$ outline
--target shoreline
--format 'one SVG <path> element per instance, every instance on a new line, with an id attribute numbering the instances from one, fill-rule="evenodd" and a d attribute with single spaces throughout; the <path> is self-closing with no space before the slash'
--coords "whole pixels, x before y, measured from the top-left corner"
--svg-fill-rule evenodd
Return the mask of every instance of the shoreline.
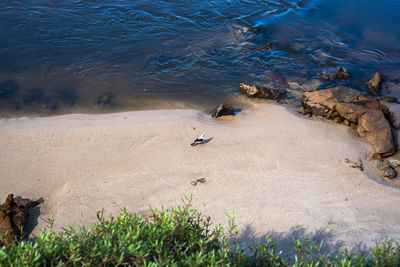
<path id="1" fill-rule="evenodd" d="M 33 199 L 44 198 L 45 202 L 40 207 L 42 212 L 32 233 L 37 233 L 46 226 L 44 219 L 54 216 L 57 230 L 75 223 L 86 226 L 95 220 L 96 212 L 103 208 L 106 214 L 116 214 L 124 207 L 139 213 L 147 211 L 149 204 L 155 208 L 179 205 L 182 197 L 192 193 L 195 199 L 195 207 L 204 214 L 212 216 L 216 224 L 227 225 L 228 215 L 234 210 L 239 215 L 238 224 L 240 232 L 246 231 L 248 242 L 261 238 L 265 233 L 288 234 L 296 227 L 302 227 L 306 236 L 323 230 L 330 242 L 343 242 L 344 246 L 351 247 L 362 241 L 368 246 L 387 237 L 400 238 L 397 227 L 400 216 L 396 208 L 400 201 L 400 191 L 375 181 L 376 167 L 365 159 L 371 151 L 370 145 L 353 133 L 348 127 L 295 114 L 282 106 L 255 101 L 252 108 L 244 110 L 236 116 L 214 120 L 195 110 L 158 110 L 89 115 L 78 114 L 36 118 L 24 118 L 0 120 L 0 148 L 3 152 L 0 158 L 1 182 L 0 196 L 5 197 L 9 192 Z M 360 157 L 365 163 L 365 172 L 350 168 L 343 163 L 346 157 L 356 160 Z M 206 144 L 190 148 L 190 143 L 203 132 L 212 140 Z M 193 186 L 189 182 L 202 177 L 206 178 L 206 183 Z"/>

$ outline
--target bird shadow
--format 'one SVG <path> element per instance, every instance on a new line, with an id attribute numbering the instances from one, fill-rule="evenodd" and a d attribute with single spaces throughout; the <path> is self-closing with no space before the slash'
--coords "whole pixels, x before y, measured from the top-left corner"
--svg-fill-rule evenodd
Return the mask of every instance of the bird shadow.
<path id="1" fill-rule="evenodd" d="M 199 144 L 206 144 L 210 142 L 212 139 L 213 141 L 213 138 L 209 138 L 207 139 L 206 139 L 202 142 Z"/>

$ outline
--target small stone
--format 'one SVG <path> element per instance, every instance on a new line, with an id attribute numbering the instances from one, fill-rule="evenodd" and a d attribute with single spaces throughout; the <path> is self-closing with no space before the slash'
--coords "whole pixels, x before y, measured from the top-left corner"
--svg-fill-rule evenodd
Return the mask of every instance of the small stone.
<path id="1" fill-rule="evenodd" d="M 377 164 L 376 166 L 379 170 L 383 170 L 389 166 L 390 167 L 388 163 L 384 160 L 377 160 Z"/>
<path id="2" fill-rule="evenodd" d="M 377 71 L 374 75 L 373 79 L 372 79 L 365 84 L 365 85 L 370 93 L 374 95 L 376 95 L 378 94 L 380 89 L 381 89 L 384 78 L 382 73 L 378 72 Z"/>
<path id="3" fill-rule="evenodd" d="M 219 106 L 215 108 L 212 114 L 212 117 L 218 118 L 222 116 L 226 116 L 231 115 L 231 116 L 235 115 L 234 109 L 232 104 L 226 103 L 222 104 L 219 105 Z"/>
<path id="4" fill-rule="evenodd" d="M 349 126 L 350 124 L 350 123 L 346 118 L 343 122 L 345 126 Z"/>
<path id="5" fill-rule="evenodd" d="M 387 163 L 391 165 L 390 166 L 393 168 L 397 168 L 396 167 L 400 166 L 400 154 L 398 153 L 388 158 L 386 158 Z"/>
<path id="6" fill-rule="evenodd" d="M 395 178 L 397 175 L 397 173 L 392 167 L 388 166 L 384 169 L 384 173 L 383 176 L 390 179 Z"/>
<path id="7" fill-rule="evenodd" d="M 349 78 L 349 74 L 346 68 L 342 67 L 335 69 L 334 68 L 330 68 L 323 70 L 322 75 L 322 79 L 325 80 L 332 80 L 339 79 L 346 80 Z"/>
<path id="8" fill-rule="evenodd" d="M 335 77 L 336 79 L 340 79 L 347 80 L 349 78 L 349 74 L 346 68 L 342 67 L 338 68 L 335 72 Z"/>

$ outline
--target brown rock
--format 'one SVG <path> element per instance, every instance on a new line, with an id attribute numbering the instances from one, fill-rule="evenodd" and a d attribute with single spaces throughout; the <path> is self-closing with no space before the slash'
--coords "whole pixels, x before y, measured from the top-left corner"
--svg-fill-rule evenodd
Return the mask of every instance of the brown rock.
<path id="1" fill-rule="evenodd" d="M 239 87 L 239 91 L 249 97 L 253 97 L 262 98 L 273 100 L 278 100 L 284 98 L 286 94 L 286 90 L 282 89 L 276 89 L 268 87 L 261 87 L 252 85 L 252 86 L 241 83 L 240 83 Z"/>
<path id="2" fill-rule="evenodd" d="M 34 203 L 29 200 L 18 197 L 14 199 L 13 194 L 9 194 L 7 198 L 6 202 L 0 206 L 0 243 L 6 244 L 10 244 L 15 238 L 19 239 L 22 237 L 21 234 L 24 229 L 25 228 L 28 214 L 27 211 L 27 206 L 32 205 L 31 203 Z M 4 239 L 1 239 L 1 235 L 4 235 Z M 18 200 L 19 203 L 16 203 L 15 199 Z M 34 205 L 38 204 L 39 202 Z M 24 204 L 29 203 L 26 205 Z"/>
<path id="3" fill-rule="evenodd" d="M 383 81 L 384 78 L 382 73 L 378 72 L 376 74 L 375 72 L 373 79 L 372 79 L 365 84 L 365 85 L 370 93 L 374 95 L 376 95 L 380 92 L 379 91 L 381 88 Z"/>
<path id="4" fill-rule="evenodd" d="M 322 79 L 325 80 L 329 80 L 342 79 L 346 80 L 349 78 L 349 74 L 346 68 L 342 67 L 336 69 L 332 68 L 325 69 L 322 73 Z"/>
<path id="5" fill-rule="evenodd" d="M 397 130 L 400 130 L 400 117 L 398 113 L 396 112 L 392 112 L 392 123 L 393 127 Z"/>
<path id="6" fill-rule="evenodd" d="M 308 92 L 304 93 L 301 104 L 305 113 L 325 117 L 329 114 L 335 112 L 336 106 L 339 102 L 348 103 L 352 103 L 356 99 L 361 98 L 361 93 L 353 89 L 346 87 L 341 86 L 337 87 L 313 92 Z"/>
<path id="7" fill-rule="evenodd" d="M 337 112 L 344 118 L 354 123 L 358 123 L 358 119 L 364 114 L 366 113 L 368 109 L 367 108 L 363 106 L 350 103 L 337 103 L 336 108 Z"/>
<path id="8" fill-rule="evenodd" d="M 7 214 L 1 210 L 0 211 L 0 247 L 5 244 L 11 244 L 15 238 L 15 236 L 13 228 L 11 224 L 9 216 L 7 216 Z"/>
<path id="9" fill-rule="evenodd" d="M 359 119 L 357 130 L 358 133 L 361 137 L 365 137 L 368 142 L 374 147 L 375 153 L 378 153 L 384 157 L 387 157 L 395 153 L 395 148 L 391 128 L 389 123 L 386 119 L 382 111 L 378 110 L 370 110 L 363 115 Z"/>
<path id="10" fill-rule="evenodd" d="M 243 94 L 244 94 L 249 97 L 255 97 L 257 96 L 259 92 L 256 86 L 252 85 L 248 85 L 241 83 L 240 83 L 239 87 L 239 91 Z"/>
<path id="11" fill-rule="evenodd" d="M 345 119 L 343 122 L 345 124 L 343 125 L 350 126 L 350 122 L 349 121 Z"/>

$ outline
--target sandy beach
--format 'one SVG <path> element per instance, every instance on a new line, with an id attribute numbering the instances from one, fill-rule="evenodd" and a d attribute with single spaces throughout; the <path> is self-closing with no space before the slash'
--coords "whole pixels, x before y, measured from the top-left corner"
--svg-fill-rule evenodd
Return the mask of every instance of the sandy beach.
<path id="1" fill-rule="evenodd" d="M 182 197 L 193 194 L 194 206 L 203 213 L 212 216 L 214 223 L 227 226 L 228 215 L 235 211 L 237 224 L 244 240 L 251 244 L 255 240 L 261 240 L 266 232 L 281 241 L 290 241 L 293 236 L 324 240 L 331 249 L 347 247 L 358 249 L 371 246 L 389 237 L 400 239 L 399 222 L 400 191 L 374 181 L 378 176 L 374 163 L 367 160 L 367 156 L 373 152 L 372 147 L 348 127 L 321 120 L 295 114 L 280 106 L 255 102 L 253 107 L 243 110 L 238 116 L 215 119 L 194 110 L 168 110 L 144 111 L 99 115 L 69 115 L 39 118 L 24 118 L 0 120 L 0 197 L 4 200 L 9 192 L 36 200 L 43 197 L 44 201 L 40 206 L 40 216 L 32 233 L 36 234 L 47 225 L 46 219 L 53 216 L 57 230 L 72 224 L 88 225 L 96 220 L 96 212 L 104 207 L 106 214 L 117 214 L 124 206 L 130 211 L 145 212 L 151 204 L 153 208 L 174 206 L 180 203 Z M 350 168 L 343 162 L 345 158 L 364 161 L 365 170 Z M 205 144 L 191 147 L 190 143 L 203 132 L 212 140 Z M 190 181 L 205 177 L 206 183 L 192 186 Z"/>

